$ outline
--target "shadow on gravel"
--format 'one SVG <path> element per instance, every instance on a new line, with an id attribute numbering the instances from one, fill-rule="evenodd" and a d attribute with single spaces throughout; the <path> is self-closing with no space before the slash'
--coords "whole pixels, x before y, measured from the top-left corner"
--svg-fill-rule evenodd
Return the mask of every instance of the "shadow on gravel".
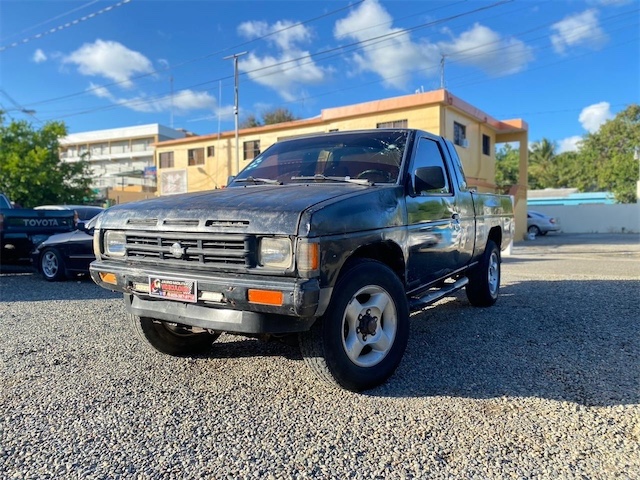
<path id="1" fill-rule="evenodd" d="M 75 301 L 121 297 L 121 295 L 109 291 L 95 285 L 89 276 L 85 275 L 59 282 L 47 282 L 40 274 L 35 272 L 30 266 L 20 266 L 11 265 L 2 267 L 0 278 L 0 302 L 25 302 L 59 300 L 66 300 Z"/>
<path id="2" fill-rule="evenodd" d="M 463 293 L 451 301 L 445 301 L 412 318 L 411 331 L 407 352 L 399 369 L 388 383 L 365 394 L 384 397 L 452 396 L 484 399 L 505 396 L 534 397 L 573 402 L 588 406 L 608 406 L 640 403 L 640 281 L 530 281 L 503 287 L 501 297 L 495 306 L 486 309 L 470 307 Z"/>

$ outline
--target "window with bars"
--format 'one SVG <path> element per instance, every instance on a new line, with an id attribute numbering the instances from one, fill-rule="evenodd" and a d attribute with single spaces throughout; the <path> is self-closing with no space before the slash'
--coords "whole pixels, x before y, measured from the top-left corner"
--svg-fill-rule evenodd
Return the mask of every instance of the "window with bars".
<path id="1" fill-rule="evenodd" d="M 407 128 L 408 124 L 408 120 L 404 119 L 405 120 L 398 120 L 394 121 L 377 123 L 376 128 Z"/>
<path id="2" fill-rule="evenodd" d="M 204 165 L 204 148 L 197 148 L 193 149 L 188 149 L 188 166 L 200 165 Z"/>
<path id="3" fill-rule="evenodd" d="M 468 147 L 468 143 L 466 139 L 466 126 L 461 124 L 457 122 L 454 122 L 454 144 L 464 147 Z"/>
<path id="4" fill-rule="evenodd" d="M 215 156 L 215 147 L 213 146 L 208 146 L 207 149 L 207 157 L 211 157 Z"/>
<path id="5" fill-rule="evenodd" d="M 253 141 L 248 141 L 243 143 L 244 153 L 244 160 L 250 160 L 256 157 L 260 152 L 260 140 L 255 140 Z"/>
<path id="6" fill-rule="evenodd" d="M 170 151 L 172 152 L 163 152 L 159 154 L 159 168 L 173 168 L 174 166 L 174 152 Z"/>

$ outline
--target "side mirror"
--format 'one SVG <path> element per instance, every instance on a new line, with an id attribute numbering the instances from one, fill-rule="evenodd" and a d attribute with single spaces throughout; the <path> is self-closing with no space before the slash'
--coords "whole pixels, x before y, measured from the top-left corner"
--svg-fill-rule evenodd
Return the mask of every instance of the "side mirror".
<path id="1" fill-rule="evenodd" d="M 86 225 L 84 221 L 80 220 L 76 223 L 76 228 L 81 231 L 85 231 L 86 233 Z"/>
<path id="2" fill-rule="evenodd" d="M 227 186 L 237 177 L 233 175 L 229 175 L 231 176 L 228 176 L 227 182 Z"/>
<path id="3" fill-rule="evenodd" d="M 433 166 L 431 167 L 421 167 L 416 169 L 413 176 L 413 181 L 414 193 L 418 195 L 425 193 L 445 193 L 446 184 L 444 172 L 443 168 L 439 166 Z"/>

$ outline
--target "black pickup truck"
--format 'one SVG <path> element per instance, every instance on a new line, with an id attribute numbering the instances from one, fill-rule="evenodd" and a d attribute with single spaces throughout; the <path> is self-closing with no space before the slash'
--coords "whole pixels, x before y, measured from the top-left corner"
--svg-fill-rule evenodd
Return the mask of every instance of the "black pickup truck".
<path id="1" fill-rule="evenodd" d="M 4 194 L 0 194 L 0 263 L 21 260 L 28 260 L 34 247 L 54 234 L 68 232 L 75 229 L 74 217 L 75 213 L 71 210 L 58 211 L 40 210 L 20 208 L 13 208 L 10 201 Z"/>
<path id="2" fill-rule="evenodd" d="M 410 311 L 421 309 L 464 287 L 471 305 L 490 306 L 498 299 L 501 252 L 513 238 L 514 226 L 511 197 L 476 193 L 467 186 L 459 158 L 451 141 L 419 130 L 377 130 L 316 134 L 278 142 L 254 159 L 225 189 L 166 197 L 112 207 L 99 218 L 94 235 L 95 262 L 89 267 L 94 281 L 105 288 L 122 292 L 132 322 L 147 344 L 168 355 L 187 355 L 208 350 L 221 332 L 270 337 L 297 335 L 303 357 L 318 379 L 355 391 L 382 384 L 398 367 L 408 340 Z"/>

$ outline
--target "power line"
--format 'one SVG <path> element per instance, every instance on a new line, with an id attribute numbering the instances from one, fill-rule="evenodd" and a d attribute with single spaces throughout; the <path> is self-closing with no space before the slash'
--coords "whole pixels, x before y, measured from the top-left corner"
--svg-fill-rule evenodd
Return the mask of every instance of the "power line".
<path id="1" fill-rule="evenodd" d="M 122 81 L 117 81 L 92 87 L 92 88 L 58 97 L 30 103 L 30 106 L 40 105 L 66 99 L 85 94 L 101 89 L 121 84 L 160 73 L 164 73 L 189 64 L 207 59 L 221 54 L 250 44 L 267 38 L 295 27 L 307 24 L 322 18 L 333 15 L 353 6 L 358 5 L 365 0 L 357 0 L 354 4 L 334 10 L 322 15 L 303 21 L 295 23 L 253 39 L 231 47 L 227 47 L 211 53 L 175 64 L 169 67 L 134 76 Z M 230 78 L 226 76 L 224 79 Z"/>
<path id="2" fill-rule="evenodd" d="M 70 22 L 60 25 L 59 26 L 48 30 L 39 34 L 24 38 L 20 41 L 12 42 L 11 44 L 0 46 L 0 53 L 7 50 L 29 42 L 68 28 L 107 12 L 128 3 L 133 0 L 122 0 L 115 4 Z"/>
<path id="3" fill-rule="evenodd" d="M 0 41 L 4 42 L 9 38 L 16 36 L 21 35 L 29 31 L 51 22 L 75 12 L 84 9 L 93 4 L 98 3 L 99 0 L 93 0 L 88 3 L 79 7 L 73 9 L 64 13 L 48 19 L 35 25 L 22 30 L 19 32 L 11 34 L 6 37 L 0 39 Z"/>
<path id="4" fill-rule="evenodd" d="M 358 41 L 324 50 L 313 54 L 308 54 L 292 59 L 286 60 L 262 67 L 256 68 L 250 71 L 241 72 L 240 75 L 247 75 L 261 71 L 270 70 L 281 66 L 298 62 L 330 53 L 334 53 L 333 55 L 326 56 L 320 60 L 323 60 L 337 56 L 335 53 L 352 47 L 348 52 L 354 51 L 384 42 L 389 39 L 400 36 L 405 35 L 410 32 L 444 23 L 449 21 L 503 5 L 511 2 L 514 0 L 502 0 L 486 6 L 479 7 L 469 11 L 449 16 L 442 19 L 435 20 L 413 26 L 409 28 L 373 37 L 364 41 Z M 166 97 L 166 93 L 162 93 L 142 100 L 124 101 L 114 104 L 83 111 L 71 114 L 60 116 L 57 118 L 65 118 L 73 116 L 114 109 L 124 106 L 128 106 L 133 107 L 152 103 Z M 231 75 L 183 87 L 183 89 L 189 89 L 199 87 L 232 78 Z M 29 105 L 36 105 L 49 102 L 54 100 L 44 102 L 38 102 L 32 103 Z M 272 73 L 266 74 L 259 78 L 277 73 Z"/>

